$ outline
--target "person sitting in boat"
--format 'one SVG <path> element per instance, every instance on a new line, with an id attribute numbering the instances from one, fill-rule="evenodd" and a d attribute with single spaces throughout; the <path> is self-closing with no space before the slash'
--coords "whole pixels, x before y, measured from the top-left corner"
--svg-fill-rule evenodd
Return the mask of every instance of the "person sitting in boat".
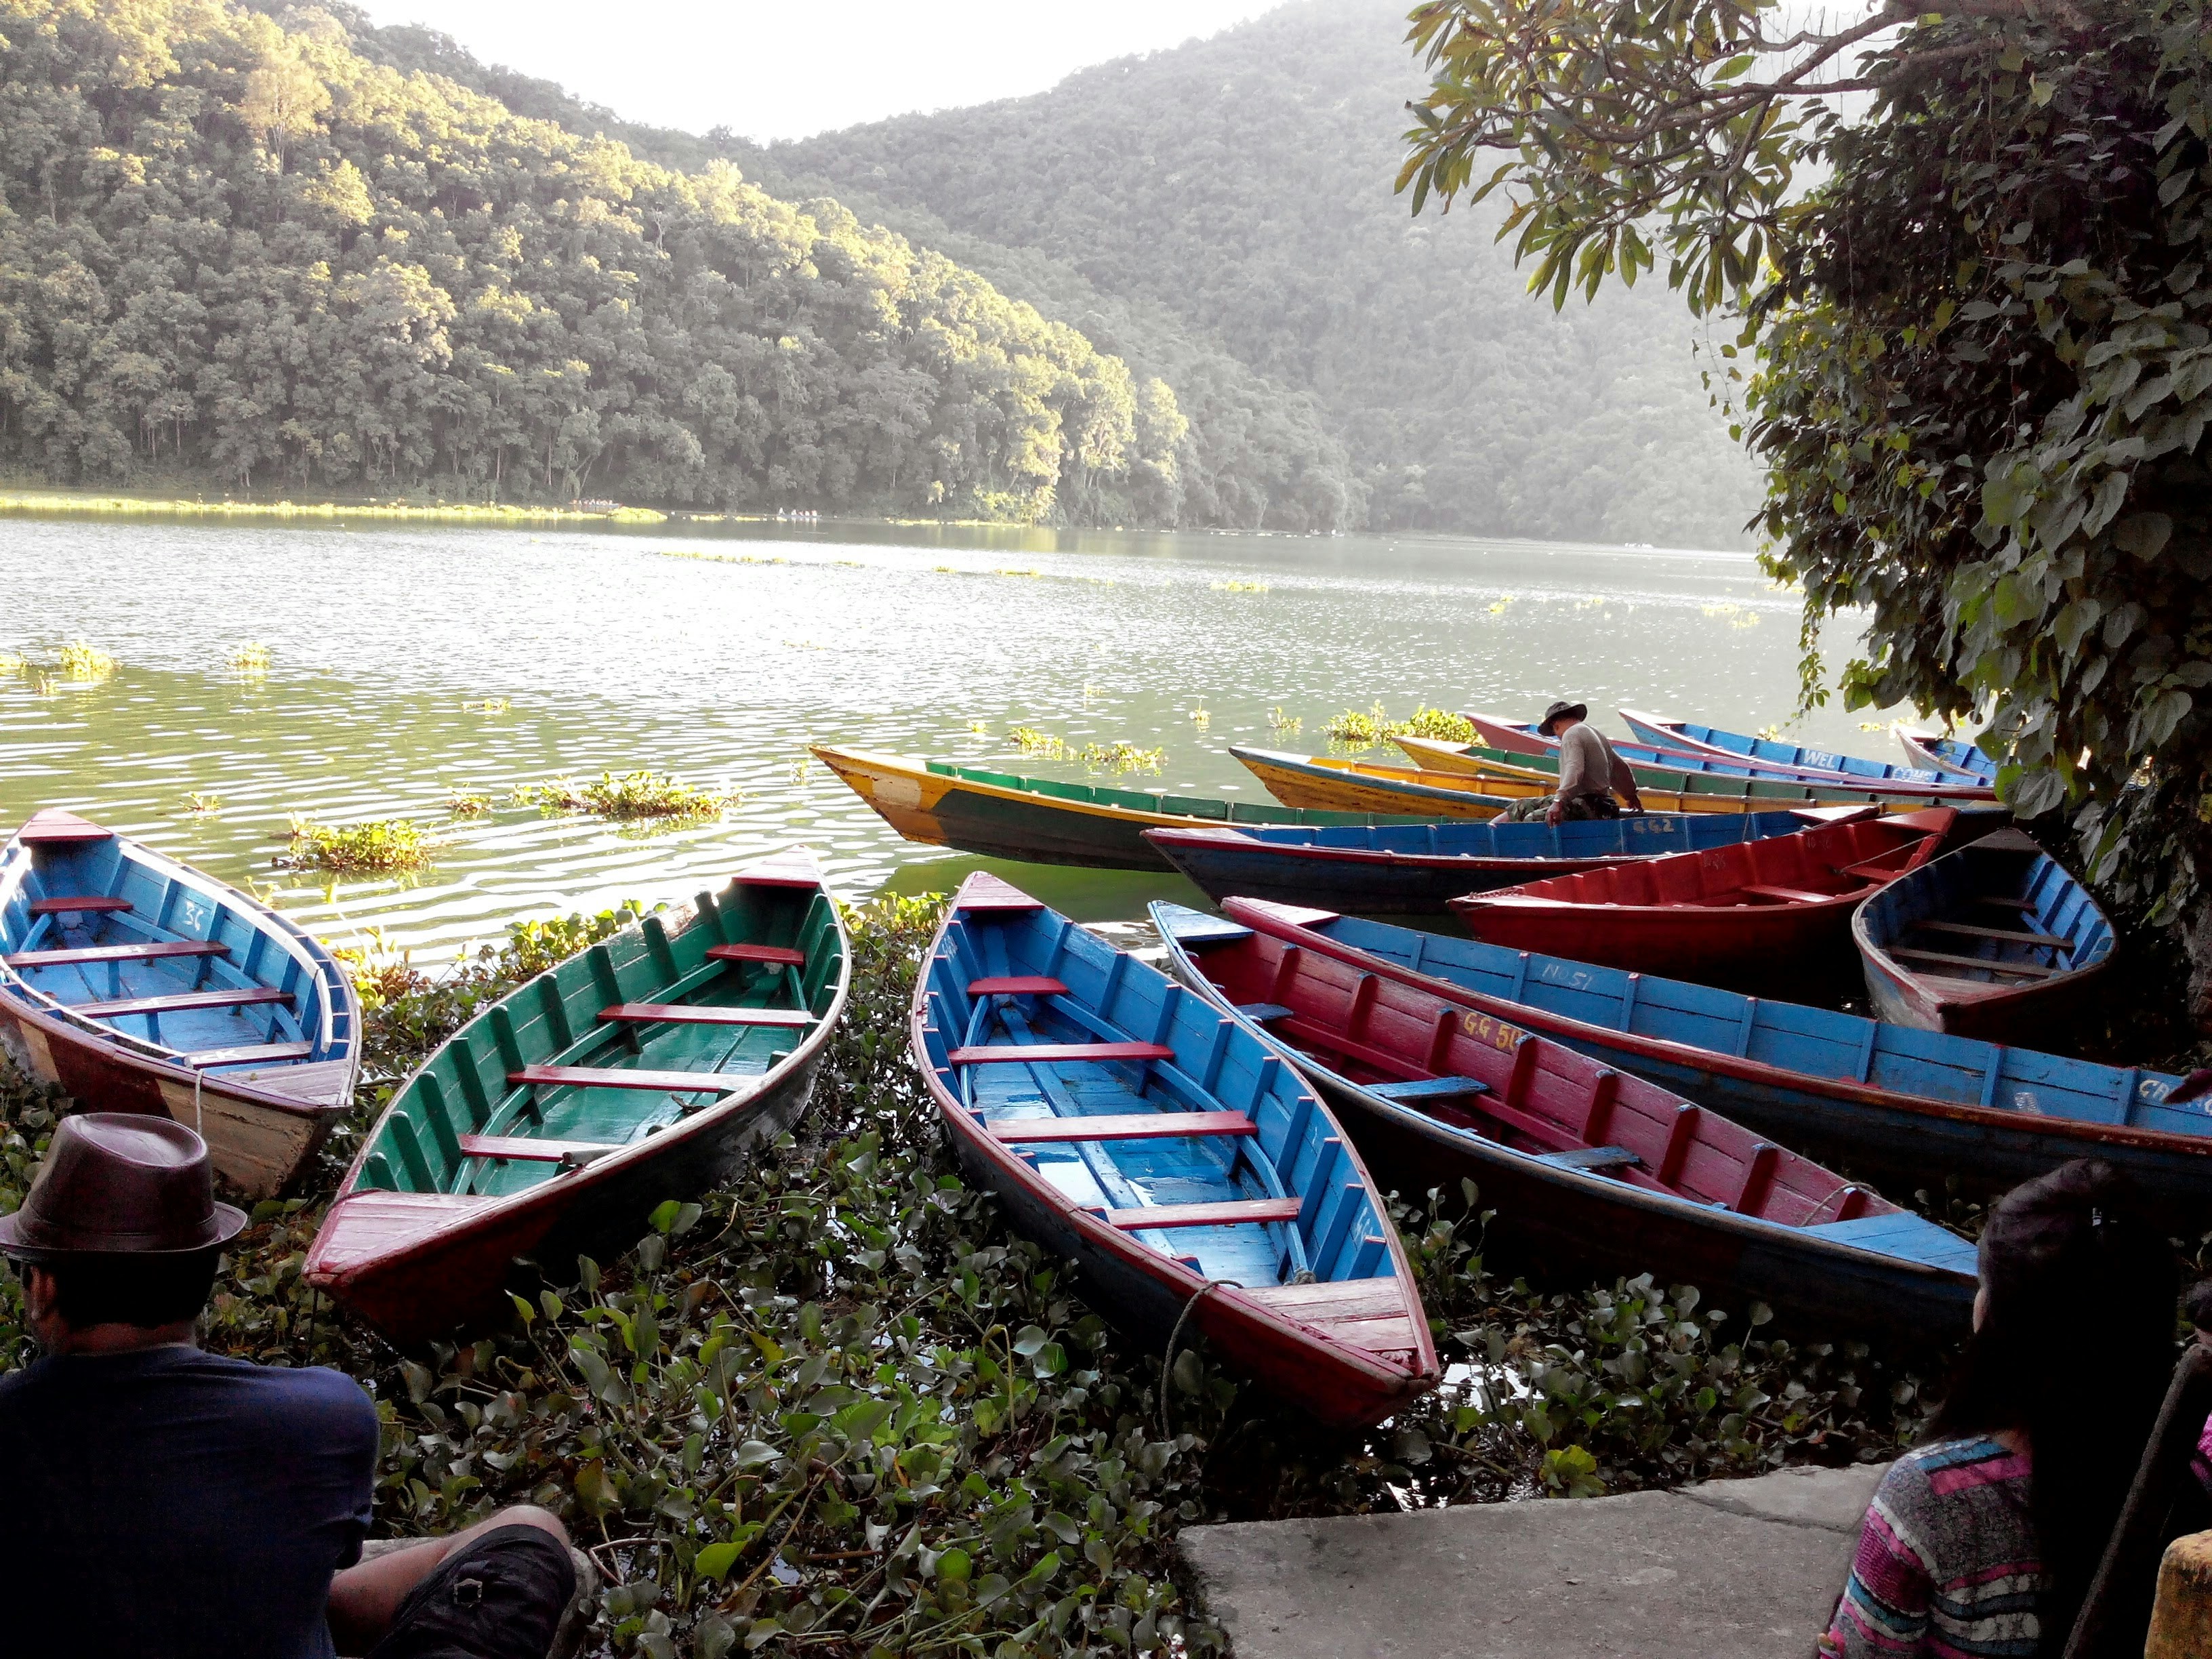
<path id="1" fill-rule="evenodd" d="M 378 1412 L 359 1383 L 331 1369 L 266 1367 L 201 1351 L 195 1333 L 224 1247 L 246 1224 L 240 1211 L 215 1200 L 207 1146 L 189 1127 L 152 1115 L 93 1113 L 62 1118 L 22 1207 L 0 1219 L 0 1247 L 20 1275 L 23 1314 L 44 1357 L 0 1381 L 0 1463 L 11 1479 L 10 1501 L 0 1509 L 0 1589 L 15 1651 L 32 1653 L 328 1659 L 335 1653 L 544 1659 L 575 1589 L 576 1574 L 561 1522 L 543 1509 L 511 1509 L 467 1531 L 362 1560 L 379 1449 Z"/>
<path id="2" fill-rule="evenodd" d="M 1552 703 L 1534 729 L 1545 737 L 1559 739 L 1559 781 L 1556 793 L 1516 804 L 1503 814 L 1508 820 L 1526 821 L 1541 816 L 1546 823 L 1555 826 L 1564 821 L 1620 818 L 1623 802 L 1631 811 L 1644 811 L 1632 771 L 1613 750 L 1602 734 L 1587 722 L 1587 705 L 1560 701 Z"/>
<path id="3" fill-rule="evenodd" d="M 2130 1182 L 2106 1163 L 2079 1159 L 2012 1190 L 1990 1210 L 1981 1239 L 1972 1334 L 1924 1443 L 1899 1459 L 1883 1478 L 1868 1513 L 1850 1575 L 1819 1650 L 1831 1659 L 1966 1653 L 2059 1655 L 2118 1517 L 2160 1406 L 2174 1362 L 2175 1261 L 2163 1236 L 2138 1216 Z"/>

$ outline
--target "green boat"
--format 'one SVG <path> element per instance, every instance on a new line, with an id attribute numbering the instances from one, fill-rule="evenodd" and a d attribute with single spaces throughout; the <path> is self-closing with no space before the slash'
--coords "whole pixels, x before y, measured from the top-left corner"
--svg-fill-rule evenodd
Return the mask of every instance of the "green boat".
<path id="1" fill-rule="evenodd" d="M 906 839 L 992 856 L 1041 863 L 1171 872 L 1176 867 L 1143 838 L 1148 828 L 1232 824 L 1364 827 L 1429 822 L 1424 817 L 1287 808 L 1271 802 L 1237 802 L 1029 778 L 980 768 L 882 753 L 816 746 L 812 751 Z"/>

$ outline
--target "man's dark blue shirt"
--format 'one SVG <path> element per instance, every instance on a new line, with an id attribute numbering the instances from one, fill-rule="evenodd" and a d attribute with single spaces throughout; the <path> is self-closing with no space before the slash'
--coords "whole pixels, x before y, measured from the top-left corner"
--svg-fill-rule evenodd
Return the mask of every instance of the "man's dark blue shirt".
<path id="1" fill-rule="evenodd" d="M 373 1403 L 356 1382 L 331 1370 L 269 1368 L 174 1346 L 115 1355 L 50 1357 L 0 1381 L 0 1588 L 10 1652 L 112 1654 L 141 1659 L 226 1655 L 227 1659 L 331 1659 L 325 1606 L 332 1572 L 357 1562 L 370 1517 L 379 1425 Z"/>

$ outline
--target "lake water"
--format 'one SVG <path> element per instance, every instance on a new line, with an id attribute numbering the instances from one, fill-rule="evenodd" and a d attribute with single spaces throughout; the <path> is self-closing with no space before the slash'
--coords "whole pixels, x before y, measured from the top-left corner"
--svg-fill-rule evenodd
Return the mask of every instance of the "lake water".
<path id="1" fill-rule="evenodd" d="M 0 823 L 48 805 L 74 807 L 234 882 L 281 883 L 285 911 L 339 944 L 373 927 L 426 963 L 521 915 L 688 896 L 762 849 L 810 842 L 843 894 L 947 887 L 977 861 L 902 842 L 805 751 L 823 740 L 1081 779 L 1081 763 L 1023 758 L 1003 735 L 1012 726 L 1164 750 L 1164 770 L 1127 781 L 1190 793 L 1262 796 L 1231 743 L 1318 751 L 1329 716 L 1380 700 L 1398 717 L 1422 703 L 1532 718 L 1556 695 L 1586 700 L 1603 727 L 1622 705 L 1747 730 L 1787 719 L 1796 691 L 1796 605 L 1744 556 L 1421 538 L 1123 534 L 832 526 L 671 526 L 623 532 L 88 522 L 0 520 L 0 650 L 38 656 L 80 636 L 118 659 L 111 679 L 43 690 L 25 677 L 0 677 Z M 742 790 L 743 802 L 719 823 L 654 831 L 507 805 L 517 784 L 642 768 Z M 288 878 L 270 867 L 294 811 L 325 823 L 408 815 L 447 840 L 436 867 L 408 882 Z M 1193 894 L 1178 878 L 1018 866 L 1016 878 L 1087 921 L 1134 915 L 1147 897 Z M 1791 728 L 1803 740 L 1895 760 L 1894 741 L 1832 706 Z M 453 791 L 486 792 L 501 804 L 489 817 L 449 818 Z M 241 678 L 227 663 L 249 641 L 269 647 L 266 677 Z M 214 813 L 186 811 L 188 792 L 220 799 Z"/>

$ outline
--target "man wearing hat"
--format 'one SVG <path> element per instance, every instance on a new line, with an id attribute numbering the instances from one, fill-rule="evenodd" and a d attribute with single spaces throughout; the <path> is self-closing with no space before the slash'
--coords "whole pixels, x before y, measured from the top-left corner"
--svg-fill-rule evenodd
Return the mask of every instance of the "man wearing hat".
<path id="1" fill-rule="evenodd" d="M 1632 811 L 1644 811 L 1632 769 L 1616 756 L 1603 736 L 1587 722 L 1587 705 L 1559 700 L 1551 704 L 1534 728 L 1541 735 L 1559 741 L 1559 781 L 1556 793 L 1516 803 L 1502 815 L 1509 820 L 1525 821 L 1540 816 L 1551 826 L 1566 820 L 1616 818 L 1621 815 L 1620 799 Z"/>
<path id="2" fill-rule="evenodd" d="M 21 1275 L 26 1322 L 45 1352 L 37 1363 L 0 1379 L 0 1463 L 9 1492 L 0 1510 L 0 1597 L 10 1652 L 132 1655 L 133 1659 L 330 1659 L 337 1651 L 386 1659 L 544 1659 L 576 1581 L 559 1521 L 543 1510 L 510 1510 L 465 1533 L 362 1560 L 380 1431 L 374 1404 L 355 1381 L 331 1369 L 267 1367 L 202 1352 L 195 1333 L 224 1245 L 246 1225 L 241 1212 L 215 1200 L 206 1146 L 193 1131 L 161 1117 L 86 1113 L 62 1119 L 22 1208 L 0 1219 L 0 1247 Z"/>

